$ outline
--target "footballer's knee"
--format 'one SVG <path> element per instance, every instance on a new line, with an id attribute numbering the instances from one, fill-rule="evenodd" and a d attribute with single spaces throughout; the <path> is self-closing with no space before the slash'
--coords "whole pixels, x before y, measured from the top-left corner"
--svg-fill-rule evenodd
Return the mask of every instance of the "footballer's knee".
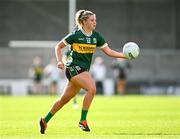
<path id="1" fill-rule="evenodd" d="M 94 96 L 96 93 L 96 86 L 92 86 L 88 88 L 88 92 L 92 95 Z"/>

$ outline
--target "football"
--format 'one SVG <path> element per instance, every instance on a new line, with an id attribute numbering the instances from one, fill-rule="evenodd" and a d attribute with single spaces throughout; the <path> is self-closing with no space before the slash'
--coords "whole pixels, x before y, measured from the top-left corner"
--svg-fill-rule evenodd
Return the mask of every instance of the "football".
<path id="1" fill-rule="evenodd" d="M 139 56 L 140 50 L 138 45 L 134 42 L 130 42 L 126 43 L 123 47 L 123 54 L 129 59 L 135 59 Z"/>

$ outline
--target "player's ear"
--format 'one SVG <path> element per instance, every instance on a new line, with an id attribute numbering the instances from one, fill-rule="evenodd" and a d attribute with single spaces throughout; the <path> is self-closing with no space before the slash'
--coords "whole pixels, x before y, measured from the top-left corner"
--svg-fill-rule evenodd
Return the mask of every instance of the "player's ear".
<path id="1" fill-rule="evenodd" d="M 85 25 L 87 21 L 85 20 L 83 20 L 82 23 L 82 25 Z"/>

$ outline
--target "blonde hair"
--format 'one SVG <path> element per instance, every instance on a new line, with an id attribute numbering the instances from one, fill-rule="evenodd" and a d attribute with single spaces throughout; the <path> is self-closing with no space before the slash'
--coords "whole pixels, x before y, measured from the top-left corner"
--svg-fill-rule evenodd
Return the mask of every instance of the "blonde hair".
<path id="1" fill-rule="evenodd" d="M 80 10 L 76 12 L 76 17 L 75 18 L 76 22 L 76 26 L 79 28 L 81 28 L 83 24 L 83 21 L 86 21 L 89 17 L 90 15 L 94 15 L 94 13 L 90 11 L 86 10 Z"/>

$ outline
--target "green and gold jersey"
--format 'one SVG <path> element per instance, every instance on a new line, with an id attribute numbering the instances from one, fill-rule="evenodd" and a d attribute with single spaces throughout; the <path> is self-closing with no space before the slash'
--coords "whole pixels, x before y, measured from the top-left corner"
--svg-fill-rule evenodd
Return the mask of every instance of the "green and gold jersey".
<path id="1" fill-rule="evenodd" d="M 63 41 L 65 45 L 70 45 L 71 52 L 67 59 L 67 66 L 72 65 L 77 65 L 81 67 L 86 70 L 89 70 L 90 68 L 91 63 L 92 59 L 93 53 L 95 53 L 97 47 L 101 48 L 107 46 L 107 44 L 104 39 L 98 32 L 94 31 L 93 31 L 91 36 L 87 36 L 83 30 L 81 29 L 82 30 L 77 30 L 71 33 L 64 38 Z"/>

